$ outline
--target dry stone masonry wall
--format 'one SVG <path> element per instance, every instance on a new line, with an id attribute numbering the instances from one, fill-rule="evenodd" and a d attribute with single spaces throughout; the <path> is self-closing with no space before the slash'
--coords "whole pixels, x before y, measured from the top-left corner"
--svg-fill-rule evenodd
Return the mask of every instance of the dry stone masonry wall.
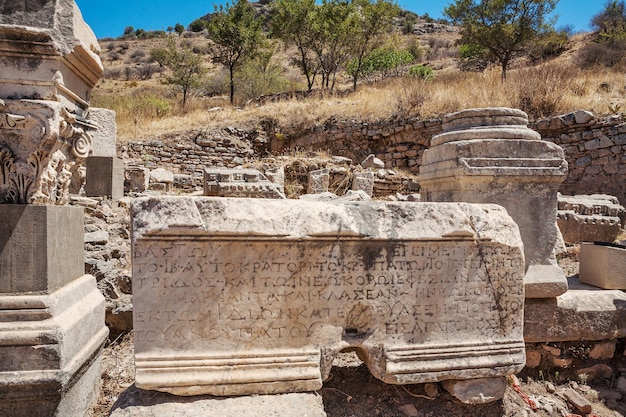
<path id="1" fill-rule="evenodd" d="M 268 132 L 273 129 L 247 130 L 228 128 L 221 132 L 197 132 L 194 137 L 170 136 L 146 142 L 125 143 L 119 146 L 118 153 L 126 160 L 132 160 L 148 167 L 164 167 L 183 174 L 195 175 L 200 183 L 204 167 L 217 167 L 234 168 L 254 157 L 265 156 L 271 148 L 274 153 L 293 149 L 322 150 L 349 158 L 358 163 L 371 153 L 384 161 L 386 168 L 398 168 L 414 174 L 418 172 L 424 151 L 429 148 L 432 136 L 442 133 L 441 119 L 418 120 L 411 118 L 382 121 L 375 123 L 331 120 L 294 138 L 288 138 Z M 578 111 L 567 114 L 533 122 L 528 127 L 539 132 L 543 140 L 554 142 L 563 148 L 570 171 L 559 192 L 566 195 L 603 193 L 616 196 L 622 204 L 626 204 L 626 183 L 620 180 L 626 173 L 626 124 L 624 117 L 616 116 L 600 118 L 586 111 Z"/>
<path id="2" fill-rule="evenodd" d="M 622 205 L 626 203 L 626 183 L 623 179 L 626 172 L 626 124 L 624 117 L 614 116 L 606 118 L 596 118 L 590 112 L 578 111 L 565 115 L 537 122 L 530 127 L 538 131 L 544 140 L 556 143 L 563 148 L 569 167 L 569 173 L 560 190 L 562 194 L 570 195 L 581 194 L 606 194 L 616 196 Z"/>

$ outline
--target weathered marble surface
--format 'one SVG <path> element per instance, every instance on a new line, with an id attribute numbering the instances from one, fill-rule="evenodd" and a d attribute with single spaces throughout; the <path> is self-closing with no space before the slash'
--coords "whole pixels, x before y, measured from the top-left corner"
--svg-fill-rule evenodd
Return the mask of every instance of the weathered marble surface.
<path id="1" fill-rule="evenodd" d="M 0 107 L 0 204 L 67 204 L 69 197 L 69 189 L 72 176 L 92 150 L 92 138 L 86 131 L 85 125 L 78 121 L 74 115 L 70 114 L 61 102 L 28 100 L 6 100 Z"/>
<path id="2" fill-rule="evenodd" d="M 607 195 L 582 195 L 568 196 L 558 195 L 558 225 L 562 233 L 565 242 L 573 244 L 584 242 L 591 242 L 598 241 L 612 243 L 617 238 L 626 219 L 626 211 L 616 197 Z"/>
<path id="3" fill-rule="evenodd" d="M 540 135 L 527 127 L 528 121 L 527 115 L 520 110 L 505 108 L 468 109 L 446 116 L 443 121 L 443 133 L 431 138 L 431 148 L 424 152 L 419 177 L 422 201 L 443 202 L 459 201 L 477 203 L 491 203 L 503 205 L 519 227 L 524 244 L 524 251 L 527 271 L 526 278 L 526 298 L 549 298 L 558 296 L 567 290 L 567 282 L 564 274 L 556 264 L 554 250 L 558 235 L 556 220 L 558 188 L 567 175 L 567 163 L 562 149 L 553 143 L 541 141 Z"/>
<path id="4" fill-rule="evenodd" d="M 284 192 L 280 190 L 278 186 L 272 182 L 262 173 L 255 169 L 231 169 L 207 168 L 204 172 L 204 196 L 210 196 L 247 198 L 260 198 L 283 199 L 285 198 Z"/>
<path id="5" fill-rule="evenodd" d="M 579 278 L 582 283 L 591 285 L 605 289 L 618 290 L 626 290 L 626 248 L 623 246 L 613 246 L 595 245 L 592 243 L 582 243 L 580 249 L 580 269 Z"/>
<path id="6" fill-rule="evenodd" d="M 20 417 L 43 416 L 77 416 L 84 415 L 96 398 L 99 383 L 100 353 L 109 332 L 104 324 L 105 300 L 98 290 L 93 276 L 85 275 L 48 294 L 0 294 L 0 415 Z"/>
<path id="7" fill-rule="evenodd" d="M 581 283 L 577 279 L 570 277 L 568 281 L 569 288 L 567 292 L 553 299 L 526 299 L 525 305 L 524 340 L 528 343 L 541 342 L 585 341 L 594 340 L 610 340 L 626 337 L 626 292 L 618 290 L 605 290 Z"/>
<path id="8" fill-rule="evenodd" d="M 186 395 L 205 394 L 224 395 L 307 391 L 319 389 L 328 375 L 335 353 L 347 348 L 355 348 L 374 376 L 389 383 L 402 384 L 501 376 L 520 370 L 526 362 L 522 334 L 524 261 L 519 230 L 501 206 L 476 204 L 354 203 L 337 204 L 291 200 L 267 200 L 189 197 L 138 198 L 132 205 L 133 294 L 137 387 Z"/>
<path id="9" fill-rule="evenodd" d="M 61 102 L 70 111 L 83 116 L 89 104 L 91 90 L 102 75 L 103 67 L 99 57 L 100 49 L 94 33 L 83 20 L 82 16 L 74 0 L 11 0 L 0 2 L 2 9 L 0 16 L 0 65 L 2 75 L 0 79 L 0 98 L 48 100 Z"/>

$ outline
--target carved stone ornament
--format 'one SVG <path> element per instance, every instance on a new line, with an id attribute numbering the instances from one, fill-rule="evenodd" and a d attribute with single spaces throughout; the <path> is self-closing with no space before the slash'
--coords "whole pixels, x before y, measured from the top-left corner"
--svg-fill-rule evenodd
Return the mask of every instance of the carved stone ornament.
<path id="1" fill-rule="evenodd" d="M 61 103 L 47 101 L 13 100 L 4 101 L 4 105 L 0 105 L 0 204 L 66 204 L 69 197 L 69 186 L 73 174 L 82 164 L 92 149 L 92 141 L 90 136 L 80 125 L 77 119 L 67 111 Z"/>
<path id="2" fill-rule="evenodd" d="M 0 98 L 44 100 L 60 101 L 71 111 L 83 116 L 88 112 L 90 93 L 103 73 L 103 67 L 99 56 L 100 50 L 95 34 L 84 21 L 74 0 L 52 0 L 22 1 L 14 0 L 6 1 L 0 0 L 0 54 L 2 58 L 0 65 Z"/>

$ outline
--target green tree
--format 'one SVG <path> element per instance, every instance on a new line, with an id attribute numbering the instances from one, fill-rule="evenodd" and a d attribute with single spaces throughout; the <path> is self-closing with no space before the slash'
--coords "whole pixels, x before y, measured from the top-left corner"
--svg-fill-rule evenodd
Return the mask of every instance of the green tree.
<path id="1" fill-rule="evenodd" d="M 307 79 L 307 86 L 309 93 L 312 89 L 319 70 L 319 63 L 315 60 L 313 47 L 314 41 L 313 21 L 316 9 L 315 0 L 275 0 L 272 4 L 270 25 L 272 36 L 281 39 L 286 46 L 294 46 L 298 52 L 298 57 L 291 61 L 300 69 Z"/>
<path id="2" fill-rule="evenodd" d="M 190 23 L 189 28 L 192 32 L 201 32 L 206 29 L 207 25 L 207 22 L 201 19 L 197 19 Z"/>
<path id="3" fill-rule="evenodd" d="M 176 23 L 174 30 L 178 35 L 182 35 L 183 34 L 185 29 L 183 25 L 179 23 Z"/>
<path id="4" fill-rule="evenodd" d="M 350 55 L 352 37 L 356 30 L 352 23 L 352 17 L 355 10 L 353 4 L 347 0 L 322 0 L 322 4 L 316 8 L 313 19 L 313 37 L 314 41 L 312 47 L 319 64 L 322 77 L 322 87 L 331 91 L 335 88 L 336 74 L 340 66 L 347 61 Z"/>
<path id="5" fill-rule="evenodd" d="M 356 7 L 349 19 L 352 27 L 350 39 L 351 50 L 350 51 L 355 67 L 355 71 L 352 71 L 351 75 L 353 79 L 353 90 L 356 91 L 357 87 L 357 81 L 361 73 L 360 69 L 363 64 L 365 57 L 383 44 L 383 35 L 391 30 L 393 22 L 393 18 L 398 15 L 400 8 L 395 4 L 386 0 L 353 0 L 352 4 Z"/>
<path id="6" fill-rule="evenodd" d="M 178 45 L 173 37 L 168 37 L 166 48 L 156 48 L 150 51 L 150 57 L 161 65 L 169 69 L 169 73 L 164 77 L 164 83 L 177 87 L 182 93 L 182 108 L 184 111 L 189 94 L 193 89 L 201 87 L 203 78 L 206 73 L 206 69 L 203 64 L 203 57 L 195 53 L 190 45 L 182 42 Z"/>
<path id="7" fill-rule="evenodd" d="M 211 52 L 213 62 L 221 64 L 228 68 L 230 80 L 230 102 L 234 105 L 235 80 L 234 73 L 237 67 L 242 63 L 244 58 L 252 58 L 262 46 L 263 34 L 261 29 L 262 21 L 256 18 L 254 11 L 247 0 L 238 0 L 232 5 L 227 2 L 225 7 L 221 5 L 215 8 L 216 12 L 212 17 L 207 26 L 209 39 L 213 41 Z"/>
<path id="8" fill-rule="evenodd" d="M 626 3 L 622 0 L 610 0 L 605 5 L 604 9 L 597 15 L 592 18 L 591 25 L 594 30 L 597 34 L 601 42 L 606 42 L 610 47 L 618 46 L 626 40 Z"/>
<path id="9" fill-rule="evenodd" d="M 364 57 L 359 64 L 356 57 L 349 61 L 346 67 L 347 73 L 354 78 L 354 72 L 359 71 L 359 77 L 367 78 L 378 75 L 383 79 L 389 76 L 398 76 L 401 72 L 399 69 L 403 66 L 410 64 L 414 60 L 414 56 L 407 50 L 400 50 L 389 47 L 382 47 L 371 52 Z"/>
<path id="10" fill-rule="evenodd" d="M 130 36 L 134 36 L 135 34 L 135 28 L 132 26 L 128 26 L 124 28 L 123 36 L 129 37 Z"/>
<path id="11" fill-rule="evenodd" d="M 547 19 L 554 9 L 558 0 L 455 0 L 455 2 L 444 9 L 444 14 L 456 24 L 461 26 L 461 43 L 477 45 L 485 48 L 491 61 L 498 62 L 502 70 L 502 78 L 506 79 L 507 69 L 512 59 L 527 51 L 533 40 L 546 30 L 553 28 L 554 21 Z"/>

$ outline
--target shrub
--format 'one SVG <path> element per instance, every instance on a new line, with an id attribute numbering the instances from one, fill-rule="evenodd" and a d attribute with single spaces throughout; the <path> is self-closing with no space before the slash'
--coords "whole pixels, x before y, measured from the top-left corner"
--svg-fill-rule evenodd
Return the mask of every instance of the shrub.
<path id="1" fill-rule="evenodd" d="M 393 48 L 380 48 L 373 51 L 364 58 L 360 70 L 360 75 L 365 78 L 377 78 L 384 79 L 390 76 L 397 76 L 401 75 L 401 67 L 410 63 L 414 60 L 414 56 L 407 50 L 400 50 Z M 351 77 L 357 70 L 356 66 L 357 64 L 356 60 L 351 60 L 348 64 L 346 70 Z"/>
<path id="2" fill-rule="evenodd" d="M 135 50 L 131 53 L 130 58 L 131 61 L 139 61 L 146 56 L 146 52 L 145 51 L 141 49 L 136 49 L 138 50 Z"/>
<path id="3" fill-rule="evenodd" d="M 528 54 L 533 62 L 537 62 L 560 55 L 562 53 L 566 50 L 567 44 L 569 40 L 568 29 L 565 28 L 557 31 L 553 30 L 544 33 L 529 47 Z"/>
<path id="4" fill-rule="evenodd" d="M 189 29 L 193 32 L 201 32 L 207 28 L 207 22 L 203 20 L 199 19 L 196 19 L 189 25 Z"/>
<path id="5" fill-rule="evenodd" d="M 285 91 L 288 87 L 289 83 L 284 74 L 284 70 L 280 64 L 269 61 L 265 66 L 257 60 L 247 60 L 237 71 L 235 75 L 236 82 L 239 87 L 236 93 L 244 102 L 262 95 Z"/>
<path id="6" fill-rule="evenodd" d="M 425 53 L 425 52 L 420 43 L 418 37 L 412 35 L 410 39 L 407 43 L 406 49 L 407 49 L 410 54 L 415 58 L 413 59 L 418 61 L 418 62 L 424 57 Z"/>
<path id="7" fill-rule="evenodd" d="M 426 65 L 415 65 L 410 68 L 408 72 L 409 76 L 416 78 L 422 79 L 426 81 L 431 81 L 434 77 L 434 72 L 432 68 Z"/>
<path id="8" fill-rule="evenodd" d="M 483 71 L 487 68 L 489 61 L 487 58 L 487 53 L 484 47 L 476 44 L 464 44 L 459 47 L 460 64 L 459 66 L 462 71 Z"/>
<path id="9" fill-rule="evenodd" d="M 429 48 L 426 55 L 428 60 L 433 60 L 448 57 L 453 57 L 457 55 L 457 50 L 453 41 L 430 36 L 430 37 L 426 39 Z"/>
<path id="10" fill-rule="evenodd" d="M 592 42 L 585 45 L 580 49 L 576 58 L 577 64 L 582 68 L 590 68 L 603 66 L 609 68 L 619 68 L 626 65 L 626 40 L 621 43 L 602 43 Z"/>

